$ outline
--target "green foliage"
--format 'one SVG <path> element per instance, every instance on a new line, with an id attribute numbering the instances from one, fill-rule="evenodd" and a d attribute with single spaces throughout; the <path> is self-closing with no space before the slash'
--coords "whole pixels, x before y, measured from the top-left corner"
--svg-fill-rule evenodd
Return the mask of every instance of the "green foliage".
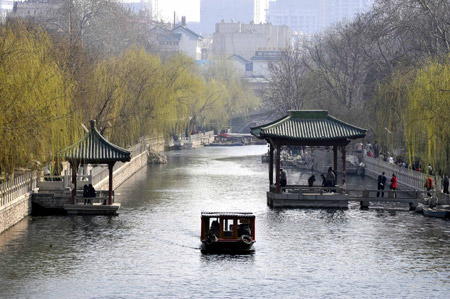
<path id="1" fill-rule="evenodd" d="M 418 71 L 413 84 L 409 88 L 409 100 L 407 120 L 408 129 L 406 135 L 410 141 L 409 146 L 410 151 L 417 151 L 424 162 L 432 165 L 434 169 L 450 171 L 450 130 L 448 126 L 450 118 L 450 66 L 449 61 L 442 63 L 435 61 L 429 61 L 423 68 Z"/>
<path id="2" fill-rule="evenodd" d="M 448 61 L 442 63 L 435 60 L 430 60 L 421 69 L 397 69 L 389 80 L 378 86 L 373 108 L 376 113 L 373 123 L 379 144 L 386 144 L 389 149 L 397 148 L 404 144 L 407 150 L 410 163 L 419 160 L 424 165 L 432 165 L 433 169 L 440 171 L 450 171 L 450 130 L 447 125 L 450 120 L 450 65 Z"/>
<path id="3" fill-rule="evenodd" d="M 16 167 L 27 167 L 32 160 L 49 161 L 54 157 L 58 150 L 70 144 L 76 136 L 76 132 L 73 128 L 73 123 L 77 115 L 71 111 L 71 83 L 64 80 L 64 76 L 52 58 L 52 45 L 47 34 L 39 29 L 31 29 L 19 22 L 8 22 L 6 26 L 0 28 L 0 112 L 0 138 L 1 142 L 0 151 L 0 167 L 4 172 L 12 173 Z"/>
<path id="4" fill-rule="evenodd" d="M 0 131 L 0 166 L 1 170 L 12 173 L 16 167 L 29 167 L 32 160 L 44 163 L 52 161 L 60 150 L 75 142 L 79 137 L 81 129 L 80 123 L 95 119 L 102 134 L 114 143 L 126 147 L 137 143 L 142 137 L 166 134 L 181 134 L 187 131 L 214 128 L 219 130 L 226 126 L 230 115 L 237 113 L 246 113 L 257 104 L 256 99 L 231 67 L 225 64 L 213 65 L 203 73 L 192 59 L 180 54 L 171 56 L 162 62 L 159 57 L 149 53 L 143 47 L 133 46 L 116 56 L 108 56 L 100 60 L 89 56 L 80 40 L 70 42 L 58 36 L 50 36 L 41 29 L 18 21 L 0 28 Z"/>

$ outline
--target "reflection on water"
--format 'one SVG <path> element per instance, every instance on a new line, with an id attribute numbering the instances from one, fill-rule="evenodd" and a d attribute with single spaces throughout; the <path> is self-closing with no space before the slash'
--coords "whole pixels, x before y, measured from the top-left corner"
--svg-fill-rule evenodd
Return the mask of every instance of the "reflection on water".
<path id="1" fill-rule="evenodd" d="M 117 217 L 31 217 L 0 235 L 0 298 L 27 297 L 31 298 L 154 297 L 355 297 L 446 297 L 450 286 L 450 222 L 421 216 L 396 206 L 382 206 L 378 209 L 360 210 L 358 204 L 352 204 L 348 210 L 292 209 L 270 209 L 266 204 L 266 191 L 268 187 L 267 164 L 261 164 L 260 155 L 268 149 L 264 146 L 247 146 L 243 147 L 215 147 L 170 153 L 168 165 L 149 166 L 140 171 L 117 190 L 117 200 L 122 203 L 121 215 Z M 205 210 L 226 211 L 253 211 L 257 216 L 255 253 L 251 255 L 202 255 L 199 250 L 200 212 Z M 373 180 L 349 176 L 347 182 L 349 188 L 359 186 L 376 187 Z M 292 183 L 305 183 L 310 174 L 288 169 L 288 179 Z"/>

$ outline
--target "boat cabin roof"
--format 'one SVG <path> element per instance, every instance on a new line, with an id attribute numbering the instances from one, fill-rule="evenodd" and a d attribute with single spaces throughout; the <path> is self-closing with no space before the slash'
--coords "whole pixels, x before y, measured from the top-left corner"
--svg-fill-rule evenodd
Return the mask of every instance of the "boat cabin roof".
<path id="1" fill-rule="evenodd" d="M 201 212 L 201 216 L 202 218 L 221 217 L 227 217 L 248 218 L 255 218 L 255 215 L 251 212 Z"/>

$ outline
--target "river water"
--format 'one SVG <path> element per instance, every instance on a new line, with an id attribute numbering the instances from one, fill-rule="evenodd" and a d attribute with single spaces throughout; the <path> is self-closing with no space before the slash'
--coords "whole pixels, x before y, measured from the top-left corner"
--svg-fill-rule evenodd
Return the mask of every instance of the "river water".
<path id="1" fill-rule="evenodd" d="M 243 147 L 211 147 L 170 153 L 168 165 L 145 167 L 116 190 L 116 200 L 122 204 L 120 217 L 62 217 L 29 217 L 0 236 L 0 298 L 153 298 L 157 297 L 178 298 L 254 297 L 281 298 L 319 297 L 370 298 L 447 298 L 450 288 L 450 221 L 424 217 L 397 206 L 361 210 L 353 203 L 348 210 L 333 211 L 314 209 L 272 209 L 267 206 L 265 193 L 268 188 L 267 164 L 260 163 L 260 155 L 267 150 L 266 146 L 247 146 Z M 202 255 L 199 250 L 200 211 L 252 211 L 257 215 L 256 228 L 256 252 L 252 255 Z M 310 174 L 288 169 L 288 183 L 304 183 Z M 373 180 L 356 177 L 347 177 L 349 188 L 364 185 L 374 186 Z"/>

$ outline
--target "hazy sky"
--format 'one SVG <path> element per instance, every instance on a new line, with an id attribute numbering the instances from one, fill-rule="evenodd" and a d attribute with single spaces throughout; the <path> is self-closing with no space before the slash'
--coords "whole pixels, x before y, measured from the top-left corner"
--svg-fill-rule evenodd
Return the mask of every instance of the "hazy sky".
<path id="1" fill-rule="evenodd" d="M 181 19 L 181 16 L 185 15 L 188 22 L 193 21 L 200 21 L 200 0 L 158 0 L 158 6 L 160 13 L 164 20 L 169 21 L 173 21 L 173 14 L 175 10 L 178 19 Z"/>

